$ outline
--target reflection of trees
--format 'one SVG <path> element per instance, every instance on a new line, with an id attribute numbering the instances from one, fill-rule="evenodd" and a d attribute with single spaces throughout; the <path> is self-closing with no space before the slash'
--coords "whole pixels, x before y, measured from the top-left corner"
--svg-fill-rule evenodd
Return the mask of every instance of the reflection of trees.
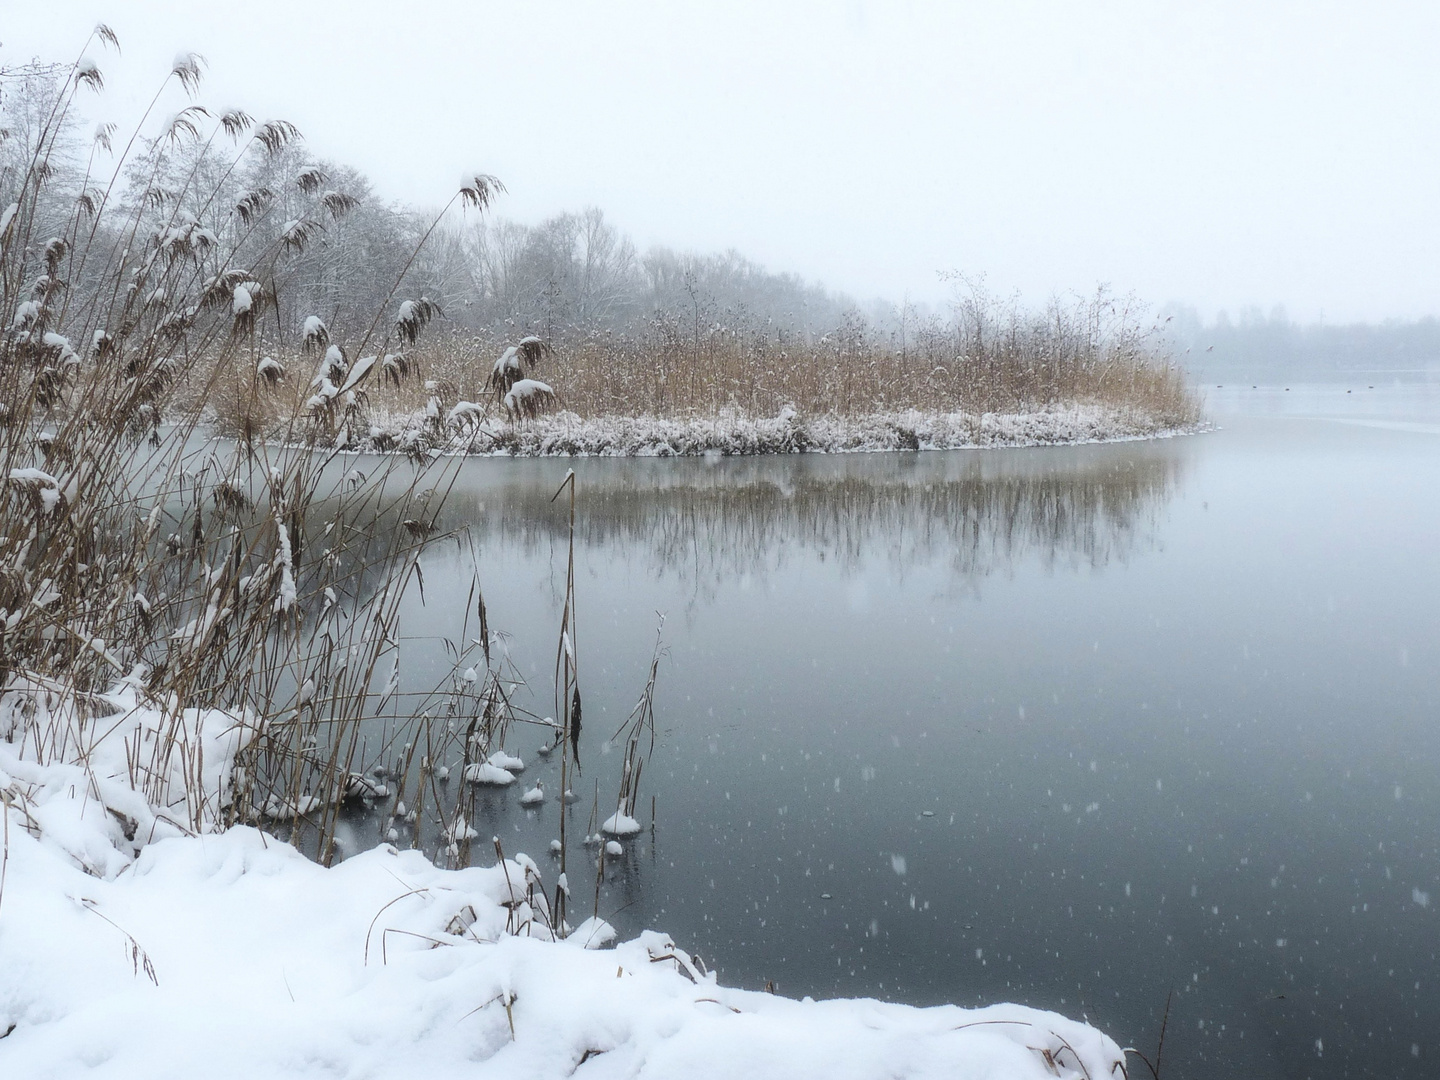
<path id="1" fill-rule="evenodd" d="M 470 525 L 481 542 L 532 549 L 565 543 L 567 517 L 549 500 L 568 466 L 576 468 L 580 501 L 577 540 L 591 548 L 613 545 L 646 552 L 657 573 L 714 583 L 781 564 L 794 550 L 811 551 L 856 569 L 867 559 L 884 558 L 899 570 L 942 561 L 957 575 L 974 578 L 1034 557 L 1044 565 L 1101 566 L 1149 542 L 1157 515 L 1180 482 L 1183 450 L 1178 442 L 1037 450 L 728 459 L 712 462 L 685 460 L 473 461 L 466 465 L 445 508 L 446 526 Z"/>

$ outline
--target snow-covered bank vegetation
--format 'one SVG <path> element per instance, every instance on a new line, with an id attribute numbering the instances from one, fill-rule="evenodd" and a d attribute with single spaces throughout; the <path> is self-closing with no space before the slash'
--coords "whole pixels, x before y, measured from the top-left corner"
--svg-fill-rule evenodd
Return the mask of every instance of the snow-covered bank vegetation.
<path id="1" fill-rule="evenodd" d="M 783 329 L 713 325 L 686 341 L 660 320 L 617 336 L 562 334 L 553 342 L 531 334 L 511 346 L 501 337 L 452 331 L 413 349 L 405 363 L 425 371 L 425 380 L 374 386 L 327 431 L 336 447 L 374 451 L 493 453 L 524 455 L 658 455 L 876 451 L 1041 445 L 1152 437 L 1194 431 L 1202 425 L 1198 399 L 1127 312 L 1104 294 L 1065 309 L 1057 305 L 1038 317 L 975 292 L 957 304 L 950 320 L 932 319 L 904 349 L 881 339 L 860 319 L 834 337 L 793 335 Z M 326 401 L 304 383 L 260 392 L 252 372 L 240 363 L 209 406 L 223 430 L 234 433 L 278 431 Z"/>
<path id="2" fill-rule="evenodd" d="M 653 933 L 602 956 L 584 950 L 610 936 L 602 921 L 571 916 L 568 867 L 599 865 L 641 827 L 636 803 L 657 664 L 622 736 L 624 772 L 614 801 L 590 808 L 597 832 L 568 836 L 564 811 L 549 873 L 522 855 L 474 868 L 475 780 L 512 778 L 520 765 L 503 747 L 513 724 L 542 725 L 560 765 L 559 802 L 580 744 L 581 695 L 572 556 L 556 658 L 556 718 L 528 713 L 476 580 L 461 635 L 441 643 L 450 665 L 440 685 L 417 691 L 402 678 L 401 596 L 425 588 L 419 553 L 443 537 L 436 524 L 454 468 L 419 444 L 365 474 L 331 449 L 375 437 L 368 394 L 423 397 L 430 430 L 485 430 L 487 405 L 468 415 L 422 367 L 421 335 L 442 310 L 377 257 L 374 315 L 298 316 L 291 300 L 324 277 L 362 203 L 302 158 L 293 126 L 189 105 L 125 148 L 104 128 L 83 152 L 71 141 L 77 96 L 104 81 L 89 59 L 59 70 L 22 72 L 3 88 L 8 123 L 0 181 L 0 826 L 0 1075 L 304 1075 L 424 1067 L 457 1074 L 489 1059 L 496 1075 L 767 1075 L 1115 1076 L 1125 1069 L 1116 1045 L 1088 1026 L 1010 1005 L 974 1013 L 851 1002 L 799 1002 L 719 988 L 685 952 Z M 533 335 L 515 345 L 518 366 L 486 364 L 492 402 L 522 425 L 543 425 L 551 391 L 530 369 L 564 357 Z M 346 803 L 383 807 L 390 846 L 342 859 L 336 826 Z M 201 63 L 180 56 L 161 93 L 195 93 Z M 454 200 L 483 211 L 499 184 L 483 174 L 467 180 Z M 222 448 L 203 437 L 206 418 L 230 415 L 238 439 Z M 115 43 L 102 27 L 91 45 Z"/>
<path id="3" fill-rule="evenodd" d="M 773 418 L 755 418 L 729 408 L 709 417 L 582 417 L 565 409 L 516 424 L 503 415 L 493 416 L 474 403 L 464 402 L 451 413 L 460 421 L 437 427 L 422 414 L 373 416 L 368 430 L 345 443 L 351 450 L 461 453 L 521 456 L 667 456 L 870 452 L 1075 444 L 1162 437 L 1196 431 L 1197 423 L 1171 423 L 1142 410 L 1093 404 L 1052 406 L 1020 413 L 929 413 L 916 410 L 848 416 L 823 415 L 806 418 L 787 407 Z"/>

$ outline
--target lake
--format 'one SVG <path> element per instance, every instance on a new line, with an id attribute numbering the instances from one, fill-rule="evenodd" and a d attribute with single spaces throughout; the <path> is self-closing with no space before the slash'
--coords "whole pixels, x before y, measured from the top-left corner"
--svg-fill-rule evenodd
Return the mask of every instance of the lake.
<path id="1" fill-rule="evenodd" d="M 607 742 L 642 691 L 661 613 L 665 648 L 655 702 L 660 738 L 640 781 L 641 834 L 607 867 L 598 910 L 625 934 L 662 927 L 732 983 L 797 996 L 869 996 L 912 1003 L 1016 1001 L 1084 1018 L 1152 1056 L 1171 990 L 1166 1067 L 1188 1077 L 1434 1076 L 1440 1008 L 1440 693 L 1440 387 L 1210 388 L 1214 432 L 1169 440 L 1064 448 L 709 460 L 469 460 L 461 466 L 444 523 L 471 530 L 490 621 L 530 685 L 519 704 L 553 714 L 553 674 L 565 584 L 567 507 L 549 499 L 571 466 L 577 475 L 577 643 L 586 722 L 568 834 L 576 914 L 592 913 L 595 867 L 578 841 L 614 808 L 618 755 Z M 425 599 L 407 594 L 406 677 L 419 685 L 447 669 L 440 637 L 458 638 L 473 565 L 467 550 L 442 542 L 425 561 Z M 514 788 L 477 797 L 477 828 L 546 865 L 561 803 L 522 810 L 518 791 L 538 778 L 558 793 L 559 765 L 537 757 L 543 731 L 515 726 L 506 745 L 530 766 Z M 349 844 L 374 843 L 369 823 L 355 821 Z"/>

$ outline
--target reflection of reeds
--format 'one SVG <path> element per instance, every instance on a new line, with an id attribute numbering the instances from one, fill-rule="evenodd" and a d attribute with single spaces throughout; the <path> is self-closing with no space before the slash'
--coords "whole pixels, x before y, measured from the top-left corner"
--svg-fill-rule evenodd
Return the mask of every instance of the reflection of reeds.
<path id="1" fill-rule="evenodd" d="M 559 742 L 561 753 L 561 879 L 556 884 L 554 906 L 556 922 L 563 926 L 568 895 L 567 866 L 567 817 L 564 807 L 569 788 L 571 762 L 579 769 L 579 747 L 582 719 L 582 703 L 578 680 L 578 639 L 575 604 L 575 571 L 574 546 L 576 515 L 575 475 L 571 470 L 549 501 L 553 502 L 568 489 L 569 501 L 567 523 L 567 565 L 565 598 L 555 668 L 556 711 L 560 719 Z"/>
<path id="2" fill-rule="evenodd" d="M 1098 566 L 1127 555 L 1174 492 L 1184 465 L 1179 443 L 1128 445 L 1056 451 L 962 452 L 899 458 L 883 455 L 728 460 L 713 464 L 690 461 L 576 462 L 586 487 L 586 508 L 576 540 L 588 547 L 619 546 L 644 552 L 656 570 L 707 581 L 765 570 L 797 548 L 820 552 L 850 568 L 867 558 L 886 558 L 900 568 L 939 560 L 963 577 L 978 577 L 1031 557 L 1048 566 L 1070 563 Z M 444 520 L 453 527 L 466 522 L 479 541 L 533 548 L 560 540 L 560 525 L 534 492 L 556 468 L 546 462 L 484 461 L 467 464 L 447 503 Z"/>
<path id="3" fill-rule="evenodd" d="M 610 740 L 612 744 L 623 744 L 622 775 L 617 797 L 617 813 L 634 818 L 639 790 L 639 782 L 644 763 L 653 754 L 655 737 L 654 712 L 654 696 L 660 661 L 664 655 L 663 638 L 664 616 L 661 617 L 646 683 L 639 699 L 624 723 Z M 642 753 L 641 744 L 647 743 Z"/>

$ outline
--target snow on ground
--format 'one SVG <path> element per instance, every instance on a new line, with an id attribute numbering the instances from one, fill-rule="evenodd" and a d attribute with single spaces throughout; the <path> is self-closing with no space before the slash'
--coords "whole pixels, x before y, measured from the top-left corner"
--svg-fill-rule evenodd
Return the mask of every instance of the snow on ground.
<path id="1" fill-rule="evenodd" d="M 0 785 L 11 835 L 27 826 L 44 836 L 47 843 L 93 874 L 111 877 L 127 866 L 145 845 L 159 839 L 214 830 L 232 788 L 234 756 L 256 735 L 255 721 L 212 710 L 179 709 L 168 714 L 139 704 L 134 686 L 123 685 L 106 695 L 70 695 L 49 681 L 13 675 L 0 696 Z"/>
<path id="2" fill-rule="evenodd" d="M 109 739 L 142 739 L 161 724 L 129 691 L 116 694 L 109 715 L 62 718 L 87 751 L 89 767 L 52 756 L 23 737 L 33 718 L 16 704 L 45 691 L 10 683 L 3 700 L 18 720 L 0 734 L 0 786 L 5 844 L 0 893 L 0 1077 L 128 1078 L 449 1077 L 746 1077 L 1112 1078 L 1124 1075 L 1120 1049 L 1100 1031 L 1058 1015 L 1017 1006 L 916 1008 L 868 1000 L 802 1001 L 724 987 L 665 935 L 654 931 L 605 950 L 615 932 L 604 920 L 588 919 L 556 941 L 535 861 L 518 854 L 497 866 L 445 871 L 417 852 L 380 847 L 326 869 L 257 829 L 241 825 L 219 833 L 207 812 L 227 789 L 229 763 L 245 729 L 219 714 L 182 714 L 187 739 L 212 751 L 203 766 L 166 777 L 165 804 L 146 810 L 159 838 L 128 837 L 110 809 L 145 797 L 133 787 L 122 797 L 130 772 Z M 205 789 L 177 802 L 173 784 L 190 776 Z M 165 823 L 181 805 L 193 808 L 196 829 Z"/>
<path id="3" fill-rule="evenodd" d="M 566 411 L 512 423 L 479 405 L 462 401 L 451 413 L 451 422 L 439 426 L 423 414 L 378 416 L 366 435 L 349 440 L 348 449 L 425 451 L 436 449 L 452 453 L 527 456 L 680 456 L 708 454 L 742 455 L 806 452 L 842 453 L 1091 443 L 1168 436 L 1199 430 L 1199 425 L 1175 426 L 1140 410 L 1087 403 L 1043 408 L 1021 413 L 927 413 L 914 410 L 849 418 L 829 416 L 803 417 L 787 408 L 774 418 L 757 418 L 727 410 L 714 417 L 670 419 L 643 416 L 584 418 Z"/>

